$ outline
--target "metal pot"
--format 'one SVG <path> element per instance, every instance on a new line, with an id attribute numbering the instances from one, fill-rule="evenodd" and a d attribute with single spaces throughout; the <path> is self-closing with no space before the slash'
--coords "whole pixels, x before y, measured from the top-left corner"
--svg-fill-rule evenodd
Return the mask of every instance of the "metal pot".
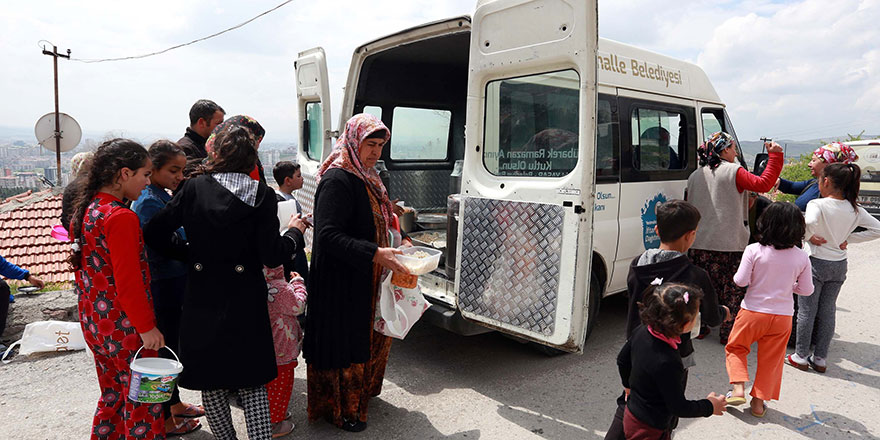
<path id="1" fill-rule="evenodd" d="M 400 223 L 400 227 L 404 232 L 409 233 L 413 231 L 415 227 L 416 212 L 414 208 L 404 206 L 404 213 L 399 217 Z"/>

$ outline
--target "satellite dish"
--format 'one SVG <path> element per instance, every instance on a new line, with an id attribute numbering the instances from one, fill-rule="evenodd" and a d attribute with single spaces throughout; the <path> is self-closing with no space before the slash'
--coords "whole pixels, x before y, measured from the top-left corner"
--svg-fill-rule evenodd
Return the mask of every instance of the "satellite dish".
<path id="1" fill-rule="evenodd" d="M 79 144 L 82 136 L 82 131 L 80 126 L 75 119 L 65 113 L 59 113 L 61 139 L 60 137 L 60 152 L 66 152 L 72 150 Z M 54 152 L 56 151 L 55 128 L 55 113 L 51 112 L 41 117 L 37 122 L 35 126 L 35 134 L 40 145 L 49 150 Z"/>

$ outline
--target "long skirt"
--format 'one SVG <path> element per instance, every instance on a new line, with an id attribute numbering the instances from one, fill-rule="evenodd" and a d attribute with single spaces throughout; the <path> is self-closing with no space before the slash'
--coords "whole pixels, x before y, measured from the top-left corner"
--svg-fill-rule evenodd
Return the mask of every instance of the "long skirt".
<path id="1" fill-rule="evenodd" d="M 370 360 L 364 363 L 352 364 L 346 368 L 321 370 L 308 363 L 307 368 L 308 420 L 313 421 L 323 418 L 339 427 L 346 421 L 359 421 L 366 422 L 369 399 L 380 394 L 386 366 L 390 351 L 392 339 L 373 330 L 373 319 L 369 321 L 370 328 L 364 330 L 370 332 Z M 374 269 L 372 307 L 369 316 L 374 316 L 376 303 L 379 295 L 379 287 L 382 274 L 381 268 Z"/>
<path id="2" fill-rule="evenodd" d="M 729 252 L 692 249 L 689 252 L 689 257 L 695 265 L 707 271 L 718 298 L 719 304 L 729 307 L 732 316 L 737 317 L 741 304 L 747 289 L 736 286 L 732 278 L 738 269 L 742 256 L 742 252 Z M 721 343 L 726 344 L 730 333 L 735 323 L 735 319 L 728 322 L 722 322 L 719 333 Z"/>

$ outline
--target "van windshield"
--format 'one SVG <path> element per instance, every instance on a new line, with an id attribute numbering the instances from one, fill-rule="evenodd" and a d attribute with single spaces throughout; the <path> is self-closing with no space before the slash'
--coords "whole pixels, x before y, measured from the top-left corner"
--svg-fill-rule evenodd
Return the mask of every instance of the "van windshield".
<path id="1" fill-rule="evenodd" d="M 485 131 L 483 158 L 488 171 L 497 176 L 558 177 L 568 175 L 576 166 L 578 159 L 579 75 L 573 70 L 561 71 L 493 81 L 486 88 Z"/>

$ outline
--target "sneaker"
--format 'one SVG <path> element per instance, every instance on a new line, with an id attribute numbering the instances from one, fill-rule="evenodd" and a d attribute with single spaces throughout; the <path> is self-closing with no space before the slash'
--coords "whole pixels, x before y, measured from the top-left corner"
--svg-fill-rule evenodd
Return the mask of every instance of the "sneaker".
<path id="1" fill-rule="evenodd" d="M 826 373 L 827 367 L 825 359 L 817 357 L 811 355 L 808 359 L 809 366 L 813 368 L 816 372 L 821 373 Z"/>
<path id="2" fill-rule="evenodd" d="M 284 420 L 278 423 L 272 425 L 272 438 L 276 438 L 285 436 L 291 433 L 295 426 L 295 424 L 288 420 Z"/>
<path id="3" fill-rule="evenodd" d="M 800 370 L 805 371 L 809 370 L 809 365 L 807 361 L 799 356 L 795 353 L 790 355 L 786 356 L 786 363 Z"/>

